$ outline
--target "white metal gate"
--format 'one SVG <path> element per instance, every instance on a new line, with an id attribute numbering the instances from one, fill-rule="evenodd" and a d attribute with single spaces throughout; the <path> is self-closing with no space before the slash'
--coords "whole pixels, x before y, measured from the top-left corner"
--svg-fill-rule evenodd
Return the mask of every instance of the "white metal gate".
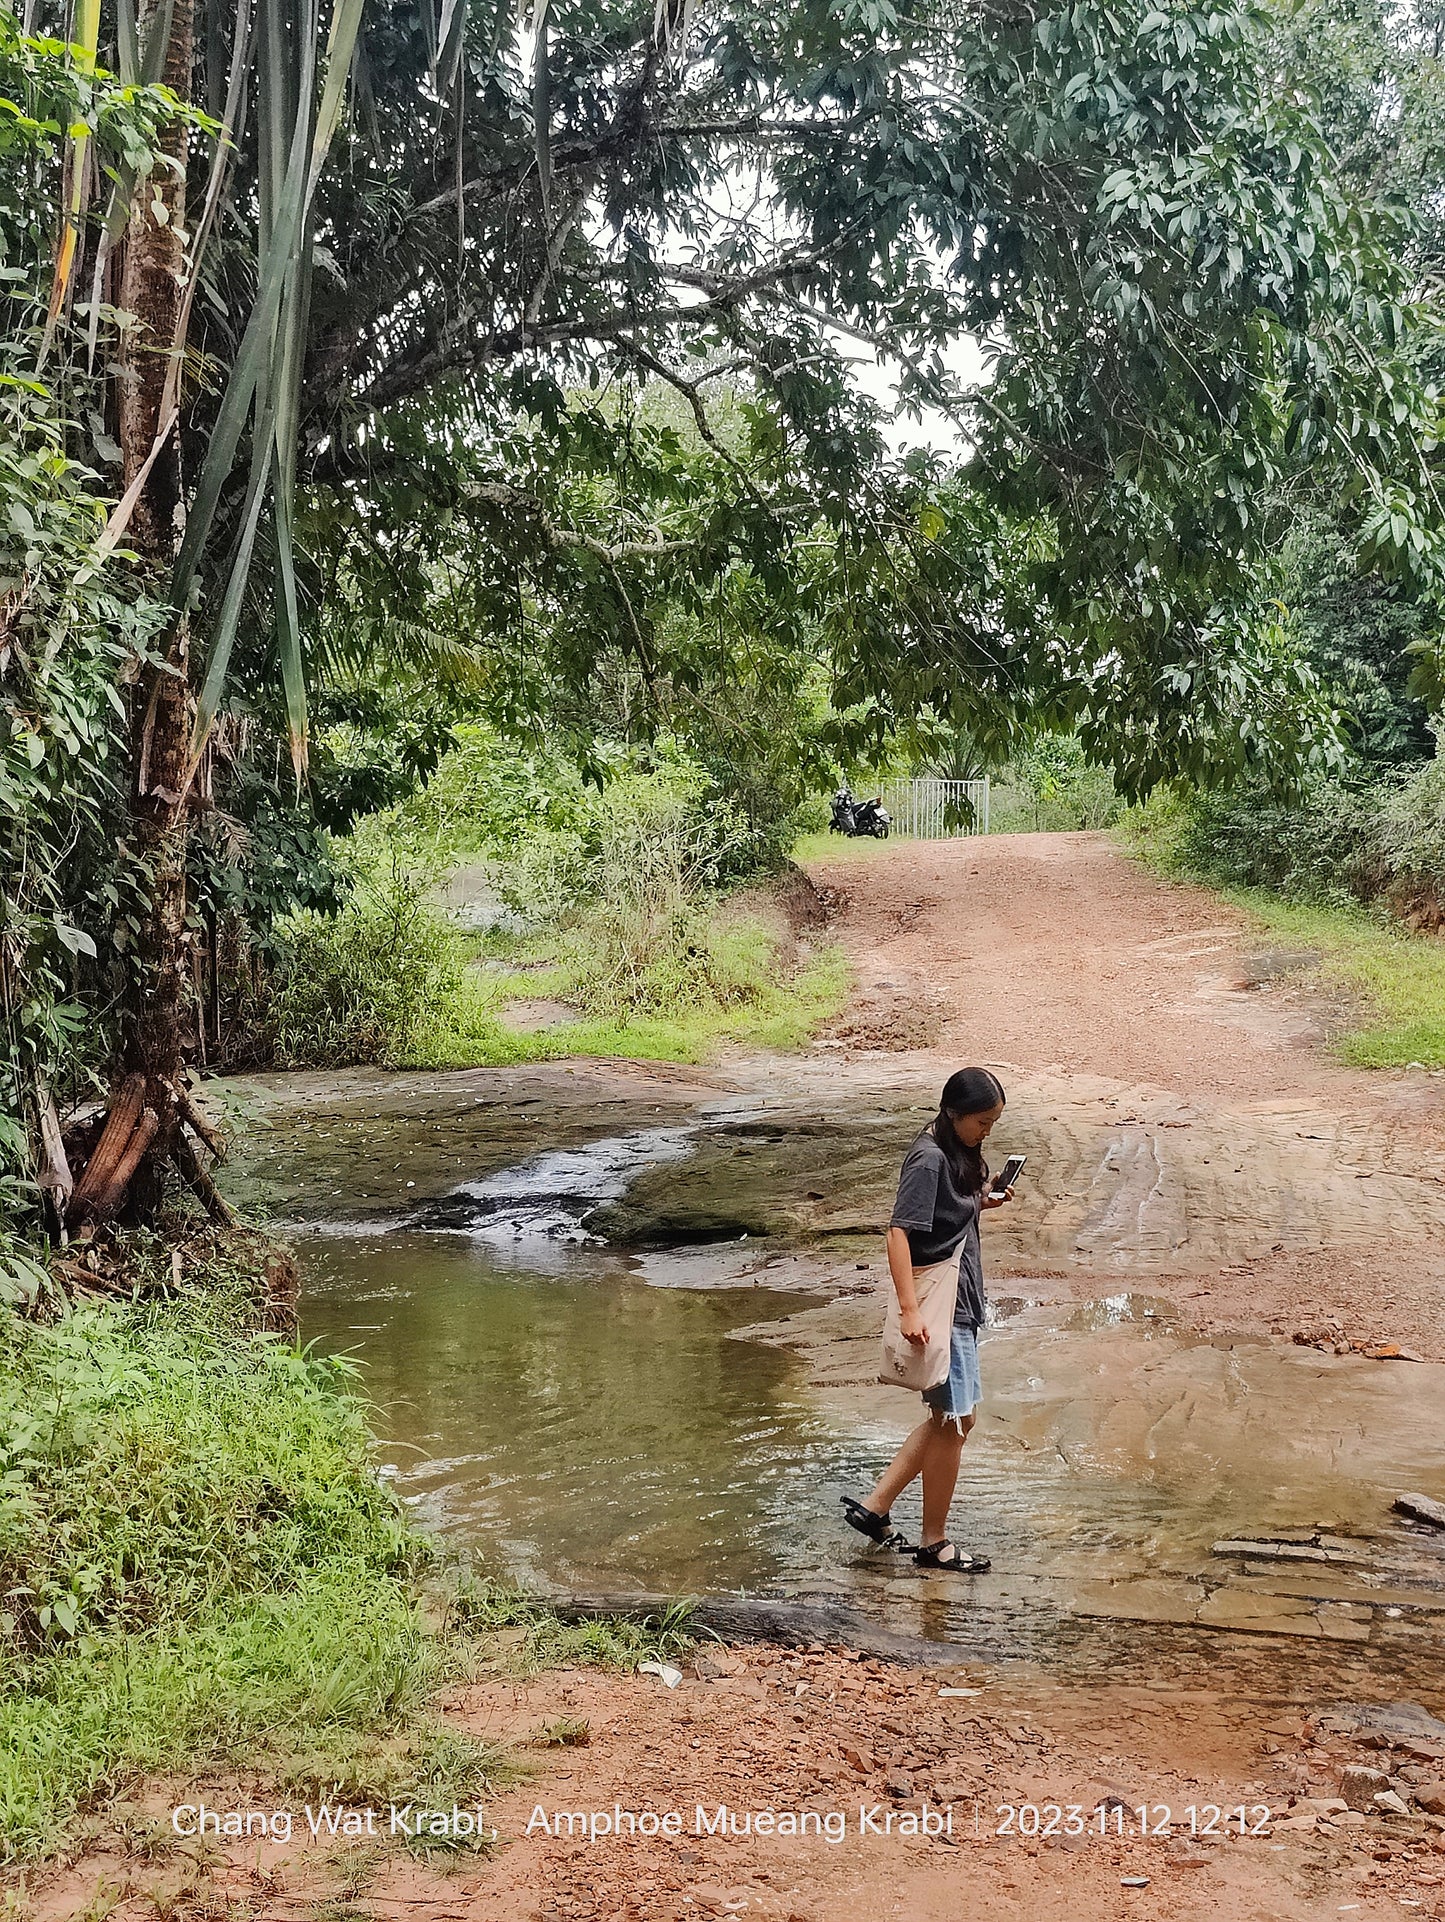
<path id="1" fill-rule="evenodd" d="M 989 831 L 989 780 L 949 780 L 929 777 L 885 783 L 881 795 L 890 815 L 894 834 L 915 838 L 946 838 Z"/>

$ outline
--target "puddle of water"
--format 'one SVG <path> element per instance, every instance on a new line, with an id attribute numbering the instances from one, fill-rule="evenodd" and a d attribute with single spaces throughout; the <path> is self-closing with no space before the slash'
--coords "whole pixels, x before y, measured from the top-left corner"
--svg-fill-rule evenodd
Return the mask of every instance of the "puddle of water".
<path id="1" fill-rule="evenodd" d="M 1128 1291 L 1077 1303 L 1065 1310 L 1047 1306 L 1047 1297 L 1027 1297 L 1007 1293 L 989 1294 L 989 1323 L 993 1328 L 1044 1308 L 1048 1326 L 1082 1331 L 1134 1325 L 1148 1331 L 1175 1322 L 1179 1316 L 1177 1306 L 1166 1298 Z"/>

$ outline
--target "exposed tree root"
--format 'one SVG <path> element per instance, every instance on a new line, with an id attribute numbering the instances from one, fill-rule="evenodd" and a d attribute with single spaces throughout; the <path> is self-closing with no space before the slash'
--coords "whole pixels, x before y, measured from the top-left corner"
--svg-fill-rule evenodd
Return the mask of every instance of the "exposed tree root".
<path id="1" fill-rule="evenodd" d="M 57 1189 L 57 1213 L 63 1231 L 102 1225 L 119 1217 L 130 1202 L 132 1217 L 152 1212 L 160 1190 L 159 1165 L 171 1162 L 218 1226 L 233 1228 L 236 1219 L 199 1157 L 196 1142 L 203 1144 L 217 1162 L 224 1156 L 224 1141 L 187 1088 L 133 1074 L 120 1083 L 97 1137 L 94 1124 L 87 1130 L 92 1142 L 79 1177 L 64 1191 L 71 1172 L 57 1121 L 55 1151 L 50 1153 L 51 1166 L 64 1170 L 64 1183 L 58 1172 L 46 1184 Z M 72 1133 L 72 1150 L 80 1154 L 86 1133 Z"/>

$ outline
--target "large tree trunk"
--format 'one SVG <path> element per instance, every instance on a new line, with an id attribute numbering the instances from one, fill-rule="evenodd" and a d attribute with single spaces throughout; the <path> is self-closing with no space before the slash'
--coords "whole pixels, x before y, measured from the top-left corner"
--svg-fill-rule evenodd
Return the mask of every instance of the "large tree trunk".
<path id="1" fill-rule="evenodd" d="M 134 956 L 132 1005 L 128 1011 L 125 1069 L 147 1077 L 147 1105 L 163 1118 L 163 1134 L 169 1135 L 176 1088 L 185 1065 L 191 1020 L 190 971 L 186 943 L 186 772 L 192 712 L 188 623 L 183 613 L 165 638 L 168 671 L 148 667 L 131 692 L 132 833 L 134 853 L 147 899 L 143 930 Z M 175 558 L 184 511 L 180 429 L 161 420 L 163 392 L 177 335 L 185 267 L 186 165 L 189 130 L 179 123 L 162 140 L 166 158 L 137 189 L 131 209 L 118 305 L 134 319 L 126 332 L 118 379 L 118 432 L 126 486 L 134 481 L 163 429 L 166 437 L 137 502 L 129 530 L 131 542 L 162 593 Z M 184 101 L 191 95 L 194 0 L 173 0 L 164 81 Z M 164 22 L 167 0 L 141 0 L 140 37 Z"/>
<path id="2" fill-rule="evenodd" d="M 143 899 L 142 930 L 133 948 L 120 1077 L 111 1110 L 106 1178 L 77 1183 L 70 1218 L 106 1218 L 129 1196 L 131 1209 L 147 1213 L 158 1198 L 160 1164 L 169 1158 L 196 1184 L 197 1158 L 181 1135 L 186 1069 L 194 1041 L 194 999 L 186 918 L 187 773 L 193 712 L 188 619 L 182 611 L 163 639 L 164 667 L 145 666 L 131 690 L 131 856 Z M 117 305 L 132 318 L 122 339 L 117 377 L 117 424 L 127 489 L 151 460 L 127 533 L 154 591 L 165 596 L 185 517 L 181 431 L 164 391 L 177 340 L 185 267 L 187 125 L 177 122 L 163 136 L 164 160 L 136 187 L 126 235 Z M 191 98 L 196 0 L 140 0 L 140 42 L 169 25 L 163 80 L 183 102 Z M 216 1193 L 206 1181 L 208 1206 Z"/>

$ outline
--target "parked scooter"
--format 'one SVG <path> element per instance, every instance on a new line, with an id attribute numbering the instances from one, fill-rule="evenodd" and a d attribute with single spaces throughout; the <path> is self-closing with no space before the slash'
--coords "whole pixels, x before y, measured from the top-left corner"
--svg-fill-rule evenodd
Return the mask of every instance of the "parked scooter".
<path id="1" fill-rule="evenodd" d="M 890 829 L 890 816 L 879 797 L 860 802 L 853 797 L 849 788 L 845 785 L 835 795 L 832 805 L 830 831 L 852 837 L 867 836 L 887 839 Z"/>

